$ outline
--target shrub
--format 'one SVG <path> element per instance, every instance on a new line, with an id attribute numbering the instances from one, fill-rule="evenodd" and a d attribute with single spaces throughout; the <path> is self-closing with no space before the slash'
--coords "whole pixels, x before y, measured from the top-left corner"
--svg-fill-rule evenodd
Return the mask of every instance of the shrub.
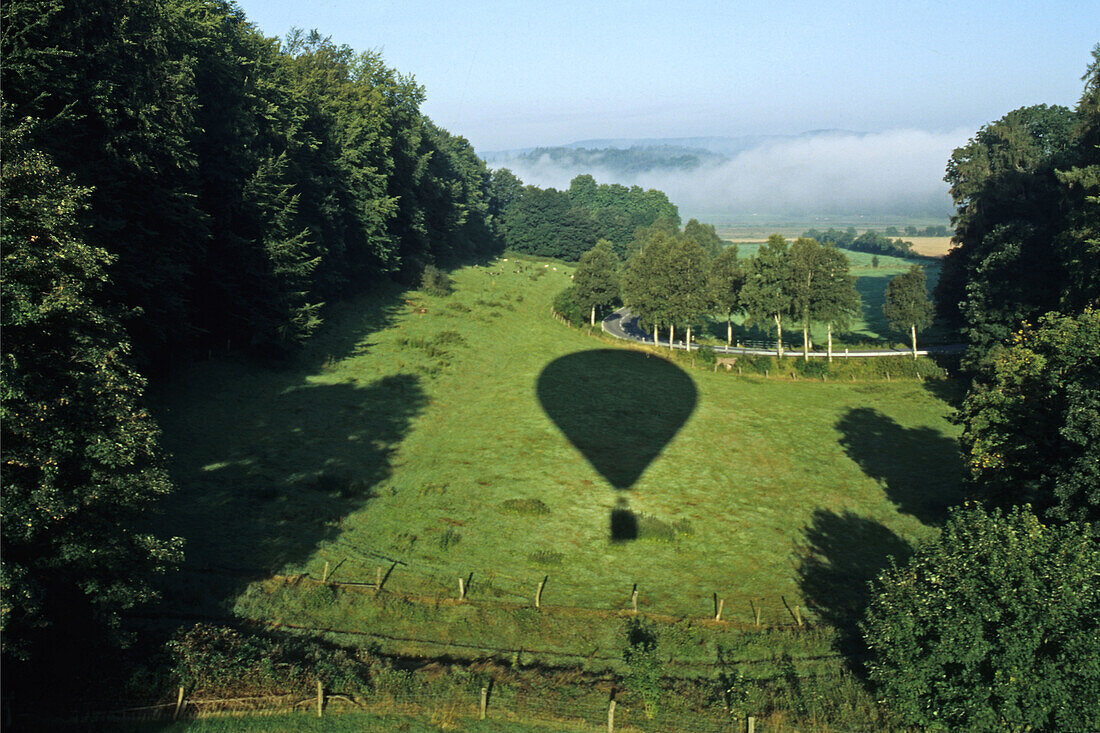
<path id="1" fill-rule="evenodd" d="M 652 720 L 656 715 L 661 693 L 660 680 L 665 667 L 658 656 L 658 640 L 656 626 L 646 618 L 638 616 L 627 620 L 625 629 L 626 639 L 623 654 L 623 659 L 627 668 L 622 680 L 624 687 L 642 700 L 646 718 Z"/>
<path id="2" fill-rule="evenodd" d="M 879 576 L 862 630 L 870 651 L 869 674 L 882 696 L 907 723 L 924 729 L 991 730 L 1100 730 L 1100 550 L 1083 525 L 1045 526 L 1029 511 L 1017 508 L 1007 515 L 970 505 L 954 512 L 939 538 L 918 550 L 905 566 L 894 566 Z"/>
<path id="3" fill-rule="evenodd" d="M 319 678 L 331 689 L 347 694 L 362 694 L 370 691 L 369 670 L 372 659 L 360 650 L 358 660 L 347 650 L 307 638 L 282 634 L 249 632 L 222 626 L 199 624 L 176 635 L 167 645 L 174 675 L 182 686 L 194 693 L 219 696 L 310 694 Z"/>
<path id="4" fill-rule="evenodd" d="M 538 499 L 534 498 L 518 498 L 516 499 L 509 499 L 502 502 L 501 506 L 507 511 L 527 516 L 541 516 L 551 514 L 549 507 L 545 503 Z"/>
<path id="5" fill-rule="evenodd" d="M 690 521 L 685 519 L 670 523 L 654 516 L 643 513 L 637 513 L 637 538 L 661 542 L 673 542 L 678 536 L 691 535 L 693 531 Z"/>
<path id="6" fill-rule="evenodd" d="M 558 552 L 545 550 L 541 550 L 529 555 L 528 559 L 532 562 L 541 565 L 561 565 L 565 558 L 565 554 Z"/>
<path id="7" fill-rule="evenodd" d="M 445 272 L 433 265 L 427 265 L 423 271 L 421 281 L 421 290 L 428 294 L 441 297 L 449 295 L 453 290 L 453 279 Z"/>
<path id="8" fill-rule="evenodd" d="M 575 289 L 571 286 L 558 294 L 553 301 L 553 307 L 555 311 L 573 325 L 583 327 L 589 324 L 589 311 L 575 301 Z"/>
<path id="9" fill-rule="evenodd" d="M 695 356 L 703 365 L 710 366 L 715 364 L 717 357 L 713 347 L 704 345 L 699 347 L 699 349 L 695 352 Z"/>

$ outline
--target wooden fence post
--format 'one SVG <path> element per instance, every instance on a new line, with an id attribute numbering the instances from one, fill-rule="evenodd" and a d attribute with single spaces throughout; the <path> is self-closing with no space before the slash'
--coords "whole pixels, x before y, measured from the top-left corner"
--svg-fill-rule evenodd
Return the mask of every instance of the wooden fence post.
<path id="1" fill-rule="evenodd" d="M 465 599 L 466 592 L 464 580 L 462 577 L 458 577 L 459 597 L 460 601 Z"/>
<path id="2" fill-rule="evenodd" d="M 317 682 L 317 717 L 320 718 L 322 717 L 323 705 L 323 684 L 320 679 Z"/>
<path id="3" fill-rule="evenodd" d="M 747 727 L 748 733 L 755 733 L 755 717 L 749 716 L 747 720 Z"/>
<path id="4" fill-rule="evenodd" d="M 804 625 L 799 611 L 798 605 L 792 608 L 786 601 L 785 596 L 781 596 L 781 600 L 800 628 Z"/>
<path id="5" fill-rule="evenodd" d="M 380 592 L 382 584 L 382 570 L 381 566 L 376 566 L 376 580 L 375 589 L 376 593 Z"/>
<path id="6" fill-rule="evenodd" d="M 481 687 L 480 698 L 479 719 L 483 720 L 486 719 L 487 709 L 487 703 L 488 687 Z"/>
<path id="7" fill-rule="evenodd" d="M 616 705 L 616 701 L 612 699 L 609 704 L 607 729 L 608 733 L 614 733 L 614 717 Z"/>
<path id="8" fill-rule="evenodd" d="M 760 610 L 754 603 L 750 598 L 750 607 L 752 608 L 755 620 L 755 625 L 760 629 L 760 620 L 761 614 Z"/>
<path id="9" fill-rule="evenodd" d="M 548 580 L 548 574 L 538 585 L 535 598 L 535 606 L 538 610 L 541 606 L 541 596 L 545 585 Z"/>
<path id="10" fill-rule="evenodd" d="M 715 620 L 720 622 L 724 606 L 724 599 L 719 599 L 716 611 Z"/>
<path id="11" fill-rule="evenodd" d="M 633 587 L 631 600 L 633 613 L 637 613 L 638 593 L 636 582 Z"/>
<path id="12" fill-rule="evenodd" d="M 323 572 L 322 580 L 322 584 L 326 584 L 329 571 L 329 561 L 325 561 Z"/>
<path id="13" fill-rule="evenodd" d="M 178 689 L 178 693 L 177 700 L 173 715 L 173 720 L 178 719 L 184 702 L 184 687 L 180 686 Z"/>

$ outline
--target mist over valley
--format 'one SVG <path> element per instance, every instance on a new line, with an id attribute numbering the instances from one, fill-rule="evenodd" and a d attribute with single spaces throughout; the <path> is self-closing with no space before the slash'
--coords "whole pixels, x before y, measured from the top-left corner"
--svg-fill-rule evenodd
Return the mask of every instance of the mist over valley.
<path id="1" fill-rule="evenodd" d="M 811 221 L 861 217 L 946 220 L 952 211 L 947 185 L 943 180 L 945 164 L 952 151 L 966 142 L 973 131 L 961 128 L 946 132 L 906 129 L 870 133 L 841 130 L 817 130 L 795 135 L 757 135 L 729 137 L 644 138 L 589 139 L 560 146 L 486 152 L 483 156 L 491 168 L 508 168 L 527 184 L 565 189 L 576 175 L 588 172 L 600 182 L 633 185 L 665 191 L 686 218 L 695 217 L 716 223 Z"/>

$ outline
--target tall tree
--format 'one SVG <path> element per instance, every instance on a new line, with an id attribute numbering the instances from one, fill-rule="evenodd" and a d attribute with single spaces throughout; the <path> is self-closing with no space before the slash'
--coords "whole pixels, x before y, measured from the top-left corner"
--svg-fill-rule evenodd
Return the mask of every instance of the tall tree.
<path id="1" fill-rule="evenodd" d="M 793 311 L 792 274 L 788 243 L 782 235 L 773 234 L 749 262 L 741 297 L 750 322 L 754 324 L 773 324 L 777 334 L 777 354 L 781 359 L 783 355 L 782 330 L 783 319 Z"/>
<path id="2" fill-rule="evenodd" d="M 663 325 L 673 326 L 675 316 L 671 297 L 672 289 L 667 277 L 676 242 L 674 236 L 658 230 L 648 238 L 644 246 L 630 258 L 624 270 L 621 283 L 623 301 L 639 318 L 642 324 L 653 329 L 655 346 L 658 341 L 658 328 Z"/>
<path id="3" fill-rule="evenodd" d="M 576 302 L 590 310 L 590 325 L 595 326 L 596 308 L 610 305 L 620 297 L 619 280 L 619 260 L 612 248 L 611 243 L 606 240 L 599 240 L 594 248 L 582 255 L 574 275 L 573 284 Z"/>
<path id="4" fill-rule="evenodd" d="M 120 612 L 154 596 L 149 581 L 177 557 L 179 545 L 134 531 L 132 524 L 171 488 L 157 443 L 159 430 L 143 404 L 144 381 L 130 365 L 130 344 L 113 316 L 94 303 L 106 284 L 111 255 L 85 241 L 76 217 L 90 193 L 73 185 L 44 154 L 24 147 L 25 127 L 4 135 L 0 227 L 4 255 L 2 316 L 4 355 L 0 368 L 3 457 L 2 610 L 5 655 L 25 656 L 36 652 L 30 641 L 38 629 L 62 624 L 63 619 L 85 620 L 80 611 L 87 609 L 107 626 L 116 623 Z"/>
<path id="5" fill-rule="evenodd" d="M 790 246 L 790 289 L 793 311 L 801 319 L 803 334 L 803 358 L 808 361 L 808 353 L 811 347 L 810 331 L 816 315 L 815 308 L 820 301 L 820 292 L 825 272 L 826 261 L 823 246 L 814 239 L 800 237 Z"/>
<path id="6" fill-rule="evenodd" d="M 708 276 L 712 266 L 712 260 L 707 250 L 695 239 L 680 237 L 674 242 L 663 278 L 670 295 L 670 343 L 672 339 L 672 327 L 678 324 L 684 326 L 686 333 L 686 345 L 690 351 L 692 327 L 713 307 L 713 294 L 710 289 Z"/>
<path id="7" fill-rule="evenodd" d="M 941 313 L 959 327 L 971 345 L 969 364 L 981 359 L 993 344 L 1003 341 L 1023 321 L 1055 307 L 1071 276 L 1053 244 L 1065 224 L 1067 196 L 1055 173 L 1071 153 L 1075 114 L 1064 107 L 1040 105 L 1018 109 L 981 128 L 968 144 L 954 151 L 948 163 L 946 177 L 957 211 L 954 220 L 957 246 L 946 256 L 936 297 Z"/>
<path id="8" fill-rule="evenodd" d="M 710 285 L 713 299 L 716 305 L 727 316 L 727 345 L 732 345 L 732 314 L 742 309 L 741 291 L 745 281 L 745 272 L 738 258 L 738 251 L 735 243 L 726 246 L 714 260 L 710 272 Z"/>
<path id="9" fill-rule="evenodd" d="M 845 254 L 834 246 L 824 246 L 822 252 L 821 272 L 814 295 L 811 309 L 817 319 L 827 325 L 827 342 L 828 360 L 832 361 L 834 328 L 847 329 L 855 318 L 861 314 L 861 298 L 855 284 L 857 280 L 849 274 L 849 263 Z"/>
<path id="10" fill-rule="evenodd" d="M 686 223 L 682 234 L 684 238 L 692 240 L 699 244 L 711 258 L 717 257 L 721 251 L 723 242 L 716 232 L 714 225 L 710 224 L 703 224 L 693 218 Z"/>
<path id="11" fill-rule="evenodd" d="M 933 307 L 928 295 L 924 270 L 918 265 L 912 265 L 906 272 L 891 279 L 887 286 L 883 308 L 883 312 L 887 320 L 893 328 L 903 333 L 908 331 L 911 336 L 913 358 L 917 359 L 917 333 L 932 324 Z"/>

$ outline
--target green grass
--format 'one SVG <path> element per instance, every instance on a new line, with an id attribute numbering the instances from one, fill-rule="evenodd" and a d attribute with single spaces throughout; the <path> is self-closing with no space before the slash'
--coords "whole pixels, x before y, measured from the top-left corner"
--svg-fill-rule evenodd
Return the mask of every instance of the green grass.
<path id="1" fill-rule="evenodd" d="M 548 575 L 543 604 L 618 611 L 627 608 L 636 583 L 641 611 L 701 619 L 713 613 L 713 593 L 726 599 L 726 619 L 751 622 L 750 601 L 764 609 L 766 623 L 792 623 L 783 601 L 837 626 L 847 623 L 869 576 L 912 541 L 933 535 L 947 505 L 958 500 L 961 470 L 949 406 L 918 381 L 854 383 L 767 380 L 672 367 L 658 357 L 604 361 L 605 344 L 550 318 L 549 301 L 569 283 L 569 267 L 509 258 L 508 262 L 454 272 L 456 292 L 443 298 L 391 290 L 343 306 L 299 361 L 277 367 L 219 359 L 196 365 L 164 388 L 158 411 L 177 489 L 156 521 L 159 531 L 186 537 L 187 568 L 165 586 L 169 607 L 180 611 L 229 612 L 262 620 L 460 641 L 478 639 L 534 648 L 543 637 L 554 648 L 580 652 L 589 633 L 607 656 L 622 626 L 614 615 L 594 621 L 505 608 L 495 620 L 493 606 L 474 607 L 476 602 L 531 605 L 537 584 Z M 474 577 L 466 607 L 407 601 L 346 589 L 319 597 L 310 585 L 268 581 L 270 574 L 322 576 L 327 561 L 332 580 L 373 583 L 379 566 L 389 573 L 386 590 L 424 598 L 457 596 L 457 579 Z M 556 386 L 540 396 L 540 376 L 555 362 L 573 370 L 551 372 Z M 630 435 L 625 468 L 615 464 L 615 436 Z M 596 393 L 621 371 L 624 378 L 615 398 Z M 399 651 L 433 652 L 440 648 L 392 642 Z M 655 433 L 636 427 L 657 414 Z M 624 519 L 635 532 L 615 536 Z"/>

